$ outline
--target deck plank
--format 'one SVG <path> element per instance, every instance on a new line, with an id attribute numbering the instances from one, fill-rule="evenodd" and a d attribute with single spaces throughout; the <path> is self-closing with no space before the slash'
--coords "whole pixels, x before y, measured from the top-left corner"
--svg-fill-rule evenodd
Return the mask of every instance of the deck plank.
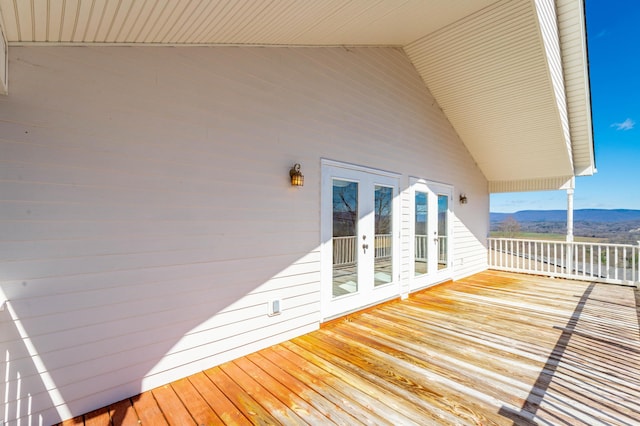
<path id="1" fill-rule="evenodd" d="M 242 388 L 247 395 L 251 395 L 256 401 L 280 423 L 285 424 L 296 424 L 300 425 L 307 424 L 305 420 L 286 404 L 273 395 L 269 389 L 267 389 L 265 384 L 259 382 L 251 376 L 250 371 L 246 369 L 251 362 L 247 360 L 240 359 L 235 361 L 223 364 L 220 367 L 238 386 Z M 245 364 L 243 369 L 240 363 Z"/>
<path id="2" fill-rule="evenodd" d="M 237 366 L 263 387 L 269 391 L 275 398 L 285 406 L 288 407 L 307 423 L 314 424 L 319 424 L 333 422 L 330 418 L 319 412 L 316 408 L 295 392 L 286 386 L 292 382 L 286 376 L 281 374 L 278 376 L 279 380 L 273 377 L 266 371 L 269 364 L 261 359 L 252 358 L 259 361 L 257 365 L 250 357 L 245 357 L 234 361 Z M 271 371 L 277 374 L 272 368 Z"/>
<path id="3" fill-rule="evenodd" d="M 253 395 L 249 394 L 222 370 L 221 366 L 204 371 L 207 376 L 241 412 L 252 424 L 260 425 L 279 424 L 278 419 L 273 415 L 258 402 L 254 399 Z"/>
<path id="4" fill-rule="evenodd" d="M 126 399 L 114 404 L 113 404 L 108 407 L 112 423 L 114 425 L 131 426 L 135 426 L 139 425 L 139 419 L 137 414 L 134 409 L 130 399 Z"/>
<path id="5" fill-rule="evenodd" d="M 109 413 L 108 408 L 104 407 L 104 408 L 99 409 L 84 415 L 84 426 L 111 426 L 111 419 Z"/>
<path id="6" fill-rule="evenodd" d="M 161 411 L 163 412 L 168 423 L 173 426 L 190 425 L 194 425 L 196 424 L 188 409 L 184 405 L 173 389 L 171 385 L 165 385 L 152 390 L 152 393 L 156 400 Z"/>
<path id="7" fill-rule="evenodd" d="M 281 344 L 259 352 L 268 360 L 286 369 L 288 373 L 311 388 L 325 399 L 347 412 L 356 419 L 352 424 L 362 423 L 367 424 L 373 423 L 378 424 L 393 424 L 383 417 L 378 416 L 368 403 L 372 402 L 359 390 L 351 388 L 334 376 L 293 352 L 285 349 Z M 330 406 L 330 415 L 336 411 Z"/>
<path id="8" fill-rule="evenodd" d="M 450 372 L 440 371 L 441 375 L 420 367 L 414 368 L 406 361 L 407 357 L 401 353 L 402 361 L 363 343 L 364 335 L 350 339 L 326 331 L 324 335 L 314 334 L 315 339 L 308 342 L 317 347 L 323 347 L 320 353 L 324 354 L 345 369 L 349 369 L 355 373 L 359 371 L 385 390 L 384 403 L 398 410 L 406 402 L 412 405 L 405 410 L 405 414 L 418 423 L 422 421 L 440 421 L 448 414 L 451 419 L 479 424 L 493 424 L 496 422 L 477 408 L 482 404 L 473 401 L 469 394 L 466 399 L 453 397 L 456 390 L 449 387 L 454 384 L 458 390 L 463 386 L 455 382 Z"/>
<path id="9" fill-rule="evenodd" d="M 189 381 L 214 411 L 219 418 L 227 425 L 232 425 L 247 426 L 252 424 L 249 420 L 233 403 L 211 380 L 204 372 L 187 377 Z"/>
<path id="10" fill-rule="evenodd" d="M 132 404 L 139 418 L 142 425 L 168 425 L 167 421 L 156 401 L 151 391 L 140 394 L 140 395 L 131 398 Z"/>
<path id="11" fill-rule="evenodd" d="M 318 420 L 320 422 L 325 423 L 329 420 L 338 425 L 350 426 L 361 423 L 357 419 L 341 408 L 339 405 L 332 403 L 323 396 L 284 370 L 276 363 L 271 362 L 262 352 L 247 356 L 247 358 L 260 367 L 273 378 L 274 385 L 280 382 L 286 389 L 280 388 L 281 398 L 286 399 L 291 398 L 291 394 L 301 399 L 307 404 L 313 407 L 319 415 Z"/>
<path id="12" fill-rule="evenodd" d="M 629 287 L 566 280 L 504 272 L 488 271 L 418 292 L 406 300 L 394 301 L 329 322 L 321 329 L 142 394 L 107 408 L 114 425 L 117 416 L 146 424 L 178 424 L 176 410 L 202 424 L 357 424 L 512 425 L 555 424 L 578 425 L 640 424 L 640 291 Z M 102 421 L 104 410 L 65 422 Z"/>
<path id="13" fill-rule="evenodd" d="M 172 383 L 171 385 L 173 389 L 193 418 L 198 425 L 206 424 L 207 425 L 223 425 L 224 423 L 189 380 L 185 378 Z"/>
<path id="14" fill-rule="evenodd" d="M 363 399 L 360 395 L 352 393 L 350 396 L 359 398 L 361 402 L 378 416 L 387 419 L 393 424 L 422 424 L 426 419 L 433 418 L 442 419 L 444 413 L 436 413 L 435 409 L 431 412 L 425 410 L 417 411 L 412 401 L 399 397 L 389 391 L 383 380 L 368 372 L 352 368 L 349 361 L 334 356 L 331 352 L 319 347 L 313 337 L 307 335 L 295 339 L 291 342 L 285 342 L 283 345 L 312 362 L 317 366 L 329 372 L 342 380 L 349 389 L 355 389 L 361 391 L 365 394 Z"/>

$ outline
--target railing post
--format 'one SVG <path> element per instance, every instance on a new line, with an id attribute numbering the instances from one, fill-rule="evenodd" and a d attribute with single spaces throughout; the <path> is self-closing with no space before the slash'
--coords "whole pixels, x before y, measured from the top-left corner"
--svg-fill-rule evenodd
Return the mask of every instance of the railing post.
<path id="1" fill-rule="evenodd" d="M 573 243 L 568 241 L 565 256 L 566 254 L 566 272 L 568 275 L 572 275 L 573 265 Z"/>
<path id="2" fill-rule="evenodd" d="M 566 255 L 567 259 L 566 266 L 566 273 L 570 275 L 572 274 L 573 266 L 573 243 L 574 239 L 573 230 L 574 225 L 573 222 L 573 213 L 574 205 L 573 207 L 574 189 L 574 178 L 572 178 L 570 188 L 567 188 L 567 234 L 566 238 L 567 246 Z"/>
<path id="3" fill-rule="evenodd" d="M 634 272 L 636 287 L 640 290 L 640 241 L 637 241 L 638 245 L 637 251 L 633 254 L 635 260 L 636 259 L 635 263 Z M 636 256 L 636 252 L 638 254 L 637 259 Z"/>

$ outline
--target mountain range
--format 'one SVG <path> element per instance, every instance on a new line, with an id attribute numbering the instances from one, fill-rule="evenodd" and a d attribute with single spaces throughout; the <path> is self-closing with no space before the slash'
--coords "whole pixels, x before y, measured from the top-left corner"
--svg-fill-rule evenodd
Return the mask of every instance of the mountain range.
<path id="1" fill-rule="evenodd" d="M 574 211 L 574 222 L 587 222 L 606 223 L 636 221 L 640 221 L 640 210 L 620 209 L 578 209 Z M 525 210 L 512 213 L 500 213 L 490 212 L 490 220 L 492 223 L 501 222 L 510 217 L 514 218 L 517 222 L 566 222 L 567 216 L 566 210 Z"/>

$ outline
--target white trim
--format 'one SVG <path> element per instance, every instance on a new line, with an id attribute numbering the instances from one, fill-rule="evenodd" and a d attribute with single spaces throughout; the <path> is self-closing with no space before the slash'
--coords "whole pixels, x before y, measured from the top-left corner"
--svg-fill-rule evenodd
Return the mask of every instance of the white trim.
<path id="1" fill-rule="evenodd" d="M 363 166 L 351 163 L 337 161 L 324 158 L 321 158 L 321 167 L 329 167 L 340 168 L 354 171 L 361 172 L 383 176 L 396 179 L 401 179 L 402 174 L 385 170 Z"/>
<path id="2" fill-rule="evenodd" d="M 24 41 L 12 41 L 8 44 L 13 47 L 146 47 L 245 47 L 304 48 L 333 48 L 337 47 L 350 48 L 366 48 L 370 47 L 381 48 L 402 48 L 404 45 L 392 44 L 279 44 L 257 43 L 168 43 L 128 42 L 48 42 L 39 41 L 37 42 Z"/>
<path id="3" fill-rule="evenodd" d="M 329 320 L 385 301 L 401 295 L 400 256 L 402 255 L 401 248 L 401 223 L 400 182 L 401 174 L 381 170 L 332 160 L 321 159 L 321 249 L 321 322 Z M 392 275 L 390 283 L 376 287 L 369 287 L 366 280 L 361 280 L 366 274 L 362 275 L 358 274 L 358 290 L 353 293 L 338 297 L 333 297 L 333 289 L 332 210 L 331 196 L 332 192 L 332 182 L 334 178 L 342 179 L 366 185 L 363 187 L 359 186 L 359 191 L 366 191 L 367 187 L 371 189 L 378 185 L 390 187 L 394 191 L 392 203 L 393 216 Z M 374 228 L 373 220 L 361 216 L 360 204 L 366 206 L 367 200 L 358 199 L 359 206 L 358 247 L 360 242 L 360 234 L 367 231 L 367 222 L 370 230 Z M 365 271 L 369 261 L 372 268 L 374 260 L 363 260 L 364 264 L 357 261 L 360 272 Z M 340 175 L 341 171 L 345 172 L 344 176 Z M 360 225 L 366 226 L 364 230 Z"/>
<path id="4" fill-rule="evenodd" d="M 558 190 L 567 188 L 573 178 L 570 174 L 566 176 L 562 176 L 546 178 L 538 178 L 521 180 L 501 181 L 488 181 L 488 188 L 490 193 L 515 192 L 541 191 L 548 190 Z"/>
<path id="5" fill-rule="evenodd" d="M 4 32 L 3 23 L 0 18 L 0 54 L 4 55 L 0 60 L 2 63 L 0 64 L 3 68 L 0 73 L 0 94 L 7 95 L 8 93 L 8 79 L 9 75 L 8 66 L 8 56 L 9 58 L 8 46 L 9 46 Z"/>
<path id="6" fill-rule="evenodd" d="M 410 199 L 409 214 L 411 222 L 409 228 L 409 238 L 411 242 L 409 246 L 409 284 L 410 292 L 417 291 L 454 278 L 454 266 L 453 261 L 455 250 L 453 230 L 454 208 L 454 197 L 455 189 L 453 185 L 410 176 L 409 179 L 409 189 Z M 438 205 L 437 195 L 447 195 L 449 199 L 448 205 L 447 228 L 447 247 L 448 251 L 447 256 L 447 268 L 441 270 L 437 269 L 437 264 L 432 262 L 432 257 L 428 261 L 429 271 L 425 274 L 416 277 L 414 260 L 415 254 L 415 246 L 414 242 L 415 234 L 415 198 L 416 186 L 419 186 L 427 192 L 428 196 L 427 208 L 429 213 L 431 213 L 435 203 L 435 218 L 432 218 L 433 214 L 428 215 L 428 229 L 429 233 L 434 227 L 437 227 Z"/>

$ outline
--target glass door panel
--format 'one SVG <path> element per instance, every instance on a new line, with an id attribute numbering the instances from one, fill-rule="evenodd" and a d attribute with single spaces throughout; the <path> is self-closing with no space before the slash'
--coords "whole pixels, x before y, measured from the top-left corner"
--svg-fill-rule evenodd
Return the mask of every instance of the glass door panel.
<path id="1" fill-rule="evenodd" d="M 417 276 L 428 273 L 428 194 L 425 192 L 416 191 L 414 199 L 414 232 L 415 236 L 414 247 L 414 275 Z"/>
<path id="2" fill-rule="evenodd" d="M 438 194 L 438 223 L 437 227 L 438 231 L 437 247 L 438 259 L 438 270 L 447 268 L 449 255 L 448 248 L 448 240 L 449 226 L 448 222 L 449 202 L 449 195 Z"/>
<path id="3" fill-rule="evenodd" d="M 375 185 L 374 196 L 375 230 L 374 277 L 374 286 L 379 286 L 392 282 L 393 270 L 393 188 L 379 185 Z"/>
<path id="4" fill-rule="evenodd" d="M 400 226 L 399 209 L 399 176 L 391 173 L 324 160 L 322 168 L 321 257 L 321 289 L 321 309 L 324 320 L 396 297 L 399 293 L 399 231 Z"/>
<path id="5" fill-rule="evenodd" d="M 412 179 L 411 184 L 411 198 L 413 203 L 412 210 L 412 220 L 413 244 L 411 248 L 412 268 L 410 279 L 410 290 L 417 290 L 451 278 L 452 271 L 450 267 L 451 247 L 450 237 L 451 231 L 451 201 L 452 187 L 445 184 L 430 182 L 420 179 Z"/>
<path id="6" fill-rule="evenodd" d="M 337 179 L 333 179 L 332 192 L 332 230 L 333 268 L 332 294 L 334 298 L 348 294 L 358 292 L 358 252 L 357 247 L 358 225 L 358 199 L 359 183 Z"/>

